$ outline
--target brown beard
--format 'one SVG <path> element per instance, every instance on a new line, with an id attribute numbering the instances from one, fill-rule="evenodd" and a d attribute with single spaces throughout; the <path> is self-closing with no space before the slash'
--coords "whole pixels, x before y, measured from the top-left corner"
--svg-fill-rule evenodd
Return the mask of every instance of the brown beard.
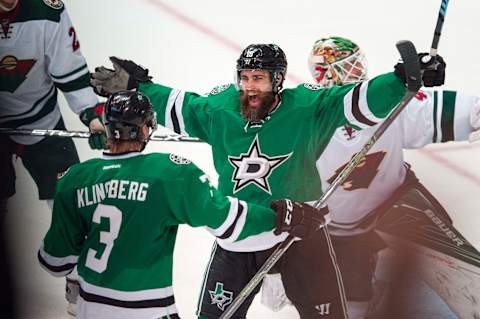
<path id="1" fill-rule="evenodd" d="M 257 122 L 263 120 L 267 116 L 275 101 L 275 93 L 271 92 L 265 92 L 258 94 L 260 101 L 260 106 L 256 108 L 251 108 L 249 105 L 248 96 L 246 92 L 242 90 L 240 98 L 240 110 L 243 118 L 249 121 Z"/>

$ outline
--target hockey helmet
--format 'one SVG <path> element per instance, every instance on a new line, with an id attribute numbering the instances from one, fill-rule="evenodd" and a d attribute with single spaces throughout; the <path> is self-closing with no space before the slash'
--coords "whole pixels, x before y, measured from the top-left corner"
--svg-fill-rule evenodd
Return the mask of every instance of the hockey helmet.
<path id="1" fill-rule="evenodd" d="M 236 83 L 238 88 L 241 88 L 240 77 L 240 72 L 244 70 L 265 70 L 269 72 L 272 83 L 272 91 L 276 93 L 281 90 L 287 71 L 287 62 L 286 55 L 280 47 L 274 44 L 251 44 L 244 49 L 237 61 L 236 71 Z"/>
<path id="2" fill-rule="evenodd" d="M 315 81 L 320 85 L 326 87 L 331 87 L 335 85 L 343 85 L 343 84 L 360 82 L 367 79 L 367 62 L 365 57 L 359 46 L 352 41 L 348 39 L 340 37 L 329 37 L 320 39 L 315 42 L 309 57 L 309 69 Z"/>
<path id="3" fill-rule="evenodd" d="M 106 130 L 107 138 L 115 140 L 138 140 L 142 137 L 141 128 L 145 125 L 151 128 L 153 133 L 157 126 L 156 119 L 156 114 L 153 110 L 149 98 L 138 91 L 120 91 L 111 95 L 108 99 L 105 105 L 105 109 L 103 115 L 103 120 Z"/>

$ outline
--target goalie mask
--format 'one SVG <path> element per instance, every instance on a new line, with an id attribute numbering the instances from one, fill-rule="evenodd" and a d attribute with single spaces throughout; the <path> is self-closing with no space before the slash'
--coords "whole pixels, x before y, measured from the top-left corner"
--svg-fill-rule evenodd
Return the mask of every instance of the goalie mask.
<path id="1" fill-rule="evenodd" d="M 147 125 L 151 130 L 151 134 L 157 127 L 156 118 L 156 114 L 153 110 L 149 98 L 137 91 L 120 91 L 110 96 L 105 105 L 105 109 L 103 115 L 103 121 L 105 126 L 107 138 L 118 141 L 127 141 L 132 140 L 145 141 L 142 132 L 142 126 Z"/>
<path id="2" fill-rule="evenodd" d="M 287 62 L 285 54 L 281 48 L 274 44 L 251 44 L 243 50 L 237 61 L 235 82 L 238 89 L 242 90 L 242 86 L 240 72 L 246 70 L 264 70 L 269 72 L 272 85 L 272 92 L 277 93 L 281 90 L 286 75 L 287 67 Z"/>
<path id="3" fill-rule="evenodd" d="M 345 38 L 339 37 L 330 37 L 321 39 L 316 41 L 310 54 L 308 63 L 310 71 L 316 83 L 324 87 L 330 87 L 343 84 L 360 82 L 367 79 L 367 64 L 365 56 L 358 46 L 353 42 Z"/>

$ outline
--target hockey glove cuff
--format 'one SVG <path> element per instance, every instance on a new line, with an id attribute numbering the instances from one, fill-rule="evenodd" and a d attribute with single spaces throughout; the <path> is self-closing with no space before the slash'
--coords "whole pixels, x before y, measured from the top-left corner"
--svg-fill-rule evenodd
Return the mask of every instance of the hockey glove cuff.
<path id="1" fill-rule="evenodd" d="M 428 53 L 419 53 L 418 56 L 422 73 L 423 86 L 428 87 L 440 86 L 444 84 L 445 78 L 445 74 L 446 64 L 443 58 L 439 55 L 434 57 L 430 57 Z M 406 84 L 406 77 L 405 70 L 403 62 L 398 62 L 394 67 L 394 73 Z"/>
<path id="2" fill-rule="evenodd" d="M 151 80 L 151 78 L 148 74 L 148 70 L 141 67 L 132 61 L 120 59 L 116 57 L 110 57 L 114 69 L 112 70 L 102 66 L 96 68 L 94 73 L 91 74 L 90 84 L 98 95 L 108 97 L 109 95 L 117 92 L 123 90 L 137 89 L 140 82 L 147 82 Z"/>
<path id="3" fill-rule="evenodd" d="M 307 238 L 313 234 L 313 232 L 324 226 L 326 221 L 324 215 L 328 213 L 328 208 L 318 210 L 307 204 L 293 201 L 287 199 L 283 200 L 273 200 L 270 206 L 277 214 L 276 223 L 276 227 L 273 234 L 279 235 L 280 233 L 285 231 L 296 237 L 303 239 Z"/>
<path id="4" fill-rule="evenodd" d="M 88 127 L 91 134 L 88 140 L 91 149 L 96 150 L 107 149 L 106 140 L 105 130 L 102 121 L 102 116 L 104 108 L 104 103 L 98 103 L 93 107 L 86 109 L 80 113 L 80 121 Z"/>

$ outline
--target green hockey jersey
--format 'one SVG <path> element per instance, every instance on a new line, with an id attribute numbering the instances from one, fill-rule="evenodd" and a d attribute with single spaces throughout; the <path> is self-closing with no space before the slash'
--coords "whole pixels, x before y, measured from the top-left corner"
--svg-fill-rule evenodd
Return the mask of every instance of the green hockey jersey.
<path id="1" fill-rule="evenodd" d="M 316 85 L 304 84 L 292 89 L 286 89 L 280 92 L 281 102 L 261 123 L 246 122 L 240 114 L 239 91 L 232 85 L 218 86 L 207 96 L 182 91 L 151 83 L 142 83 L 139 89 L 150 98 L 157 113 L 158 122 L 178 133 L 199 137 L 212 146 L 214 164 L 219 176 L 219 189 L 223 194 L 236 196 L 244 200 L 268 206 L 273 199 L 288 198 L 299 201 L 315 201 L 322 193 L 321 183 L 316 167 L 316 163 L 337 128 L 347 123 L 359 129 L 373 126 L 381 121 L 401 99 L 405 92 L 405 88 L 401 80 L 392 73 L 387 73 L 364 83 L 324 89 Z M 254 251 L 268 249 L 284 239 L 285 235 L 276 236 L 270 232 L 232 243 L 218 242 L 223 248 L 232 251 Z"/>
<path id="2" fill-rule="evenodd" d="M 39 260 L 43 267 L 56 276 L 67 275 L 77 264 L 80 281 L 80 297 L 96 318 L 128 318 L 135 317 L 128 312 L 141 307 L 144 318 L 156 318 L 176 312 L 172 286 L 172 274 L 173 252 L 178 225 L 205 226 L 213 234 L 225 242 L 232 242 L 243 239 L 250 235 L 269 231 L 274 228 L 275 213 L 268 208 L 221 195 L 210 183 L 208 177 L 190 161 L 175 155 L 154 153 L 146 155 L 137 152 L 120 155 L 105 155 L 99 159 L 94 159 L 72 166 L 58 181 L 54 204 L 51 224 L 38 254 Z M 115 314 L 109 315 L 109 309 L 115 309 Z M 93 318 L 84 312 L 82 317 Z"/>

